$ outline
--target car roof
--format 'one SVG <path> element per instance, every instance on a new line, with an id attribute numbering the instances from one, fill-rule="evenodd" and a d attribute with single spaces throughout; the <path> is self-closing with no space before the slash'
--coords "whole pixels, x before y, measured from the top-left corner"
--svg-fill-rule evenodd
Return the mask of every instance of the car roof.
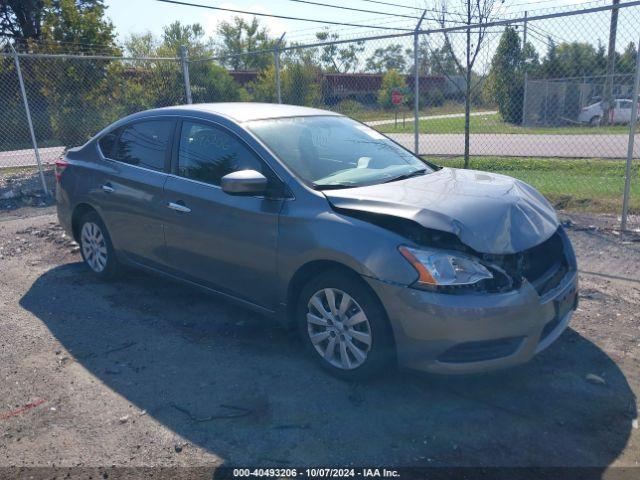
<path id="1" fill-rule="evenodd" d="M 325 110 L 292 105 L 263 103 L 243 102 L 229 102 L 225 103 L 208 103 L 184 105 L 159 109 L 163 111 L 172 110 L 179 110 L 181 114 L 188 113 L 209 113 L 226 117 L 237 122 L 244 122 L 263 119 L 305 116 L 332 115 L 335 116 L 340 114 Z"/>

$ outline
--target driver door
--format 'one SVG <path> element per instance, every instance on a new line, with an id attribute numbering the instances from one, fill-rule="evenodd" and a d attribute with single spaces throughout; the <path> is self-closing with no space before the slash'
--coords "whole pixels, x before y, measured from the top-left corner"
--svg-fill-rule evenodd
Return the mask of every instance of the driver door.
<path id="1" fill-rule="evenodd" d="M 250 169 L 260 171 L 271 182 L 280 182 L 257 154 L 233 132 L 217 124 L 201 121 L 184 119 L 179 126 L 180 131 L 173 157 L 173 175 L 169 176 L 164 186 L 166 263 L 178 275 L 223 293 L 237 297 L 270 310 L 274 311 L 278 218 L 284 199 L 261 196 L 236 196 L 225 193 L 220 186 L 222 176 L 232 172 Z"/>

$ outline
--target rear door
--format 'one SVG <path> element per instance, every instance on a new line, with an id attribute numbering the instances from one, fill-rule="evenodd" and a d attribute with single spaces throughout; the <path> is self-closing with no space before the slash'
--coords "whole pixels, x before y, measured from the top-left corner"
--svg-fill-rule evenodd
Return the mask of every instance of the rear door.
<path id="1" fill-rule="evenodd" d="M 222 191 L 220 185 L 222 176 L 235 171 L 251 169 L 262 172 L 269 180 L 271 187 L 276 190 L 280 181 L 262 159 L 239 136 L 220 125 L 203 121 L 186 119 L 181 122 L 175 141 L 173 175 L 169 176 L 165 185 L 165 203 L 164 216 L 167 263 L 176 274 L 274 311 L 278 217 L 284 200 L 280 197 L 250 196 L 232 196 Z"/>
<path id="2" fill-rule="evenodd" d="M 164 246 L 164 238 L 162 216 L 164 212 L 163 199 L 163 189 L 170 163 L 170 147 L 176 120 L 172 117 L 158 117 L 158 118 L 139 120 L 123 126 L 102 138 L 99 144 L 105 161 L 99 175 L 98 196 L 103 216 L 115 246 L 118 251 L 134 262 L 155 266 L 162 263 L 161 251 Z"/>

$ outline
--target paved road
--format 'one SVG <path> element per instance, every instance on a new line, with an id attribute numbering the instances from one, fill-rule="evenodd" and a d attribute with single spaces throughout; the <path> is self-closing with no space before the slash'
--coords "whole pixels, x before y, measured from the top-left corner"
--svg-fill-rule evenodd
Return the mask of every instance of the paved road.
<path id="1" fill-rule="evenodd" d="M 464 117 L 464 113 L 457 113 L 453 114 L 429 115 L 418 117 L 420 121 L 436 120 L 440 119 L 455 118 L 459 118 Z M 394 123 L 396 121 L 393 119 L 384 119 L 380 120 L 365 122 L 364 123 L 369 126 L 376 126 Z M 481 111 L 470 113 L 470 116 L 476 116 L 493 115 L 499 113 L 496 111 Z M 408 122 L 413 122 L 413 117 L 405 119 Z"/>
<path id="2" fill-rule="evenodd" d="M 518 134 L 471 134 L 470 139 L 471 155 L 492 156 L 589 158 L 627 158 L 628 135 L 540 135 Z M 420 153 L 426 155 L 462 155 L 464 151 L 464 134 L 420 134 Z M 36 160 L 32 150 L 17 150 L 13 151 L 0 152 L 0 168 L 32 165 L 36 165 Z M 40 148 L 41 160 L 46 164 L 53 164 L 63 151 L 63 147 Z M 388 134 L 392 138 L 413 151 L 414 137 L 412 133 Z M 634 157 L 640 157 L 640 136 L 636 136 Z"/>
<path id="3" fill-rule="evenodd" d="M 539 157 L 595 158 L 626 158 L 628 145 L 628 135 L 539 135 L 517 134 L 470 134 L 470 149 L 471 155 L 493 156 Z M 464 151 L 464 134 L 419 134 L 420 154 L 431 155 L 462 155 Z M 409 149 L 413 150 L 414 142 L 413 133 L 389 134 L 389 136 Z M 640 156 L 640 138 L 636 137 L 634 156 Z"/>
<path id="4" fill-rule="evenodd" d="M 4 151 L 0 151 L 0 168 L 7 167 L 13 167 L 37 165 L 36 158 L 33 149 L 26 149 L 24 150 Z M 49 147 L 39 149 L 41 161 L 46 164 L 52 164 L 59 158 L 65 147 Z"/>

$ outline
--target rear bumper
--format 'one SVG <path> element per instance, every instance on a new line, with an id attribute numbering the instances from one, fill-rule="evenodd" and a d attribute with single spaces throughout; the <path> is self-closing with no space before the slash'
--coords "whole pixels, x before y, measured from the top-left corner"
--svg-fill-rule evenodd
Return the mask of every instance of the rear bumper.
<path id="1" fill-rule="evenodd" d="M 397 349 L 398 360 L 401 365 L 416 369 L 435 373 L 456 374 L 472 373 L 513 366 L 527 361 L 554 342 L 566 328 L 577 305 L 577 293 L 578 283 L 576 270 L 571 270 L 556 287 L 541 297 L 531 285 L 525 282 L 519 290 L 498 294 L 455 295 L 434 293 L 386 283 L 370 278 L 365 279 L 377 294 L 385 307 L 392 325 Z"/>

